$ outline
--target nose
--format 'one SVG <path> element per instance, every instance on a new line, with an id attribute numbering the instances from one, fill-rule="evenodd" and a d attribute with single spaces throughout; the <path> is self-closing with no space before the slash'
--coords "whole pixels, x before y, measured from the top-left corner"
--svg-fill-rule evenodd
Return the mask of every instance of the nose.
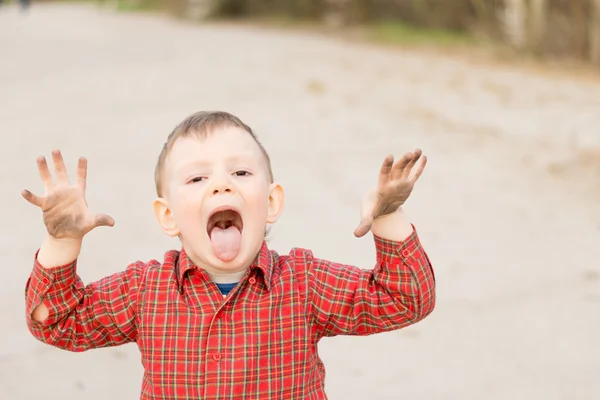
<path id="1" fill-rule="evenodd" d="M 215 174 L 213 178 L 213 182 L 212 193 L 214 195 L 221 193 L 231 193 L 232 191 L 231 182 L 227 174 Z"/>

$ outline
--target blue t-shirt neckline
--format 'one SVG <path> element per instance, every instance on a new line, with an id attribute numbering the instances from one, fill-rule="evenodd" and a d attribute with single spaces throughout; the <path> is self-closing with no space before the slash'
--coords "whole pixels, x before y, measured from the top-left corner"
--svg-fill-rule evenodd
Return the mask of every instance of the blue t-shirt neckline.
<path id="1" fill-rule="evenodd" d="M 222 294 L 225 295 L 229 294 L 232 289 L 237 285 L 237 282 L 233 283 L 216 283 L 217 286 Z"/>

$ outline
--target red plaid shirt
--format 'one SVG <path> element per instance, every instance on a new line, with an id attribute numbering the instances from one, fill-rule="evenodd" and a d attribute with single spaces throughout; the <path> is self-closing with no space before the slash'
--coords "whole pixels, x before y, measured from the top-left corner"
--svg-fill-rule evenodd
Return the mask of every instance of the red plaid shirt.
<path id="1" fill-rule="evenodd" d="M 415 231 L 404 242 L 394 242 L 375 237 L 377 261 L 373 271 L 314 258 L 310 250 L 294 249 L 287 255 L 280 255 L 263 245 L 257 258 L 238 285 L 224 298 L 205 271 L 195 266 L 183 251 L 168 251 L 163 261 L 137 262 L 130 265 L 125 270 L 85 286 L 76 272 L 76 263 L 45 269 L 35 261 L 32 273 L 26 285 L 26 314 L 28 327 L 34 336 L 44 343 L 75 352 L 136 342 L 140 350 L 145 371 L 141 391 L 141 399 L 327 399 L 324 389 L 324 367 L 317 353 L 317 343 L 322 337 L 340 335 L 367 335 L 398 329 L 417 322 L 432 312 L 435 302 L 435 279 L 429 260 L 418 239 Z M 43 301 L 49 310 L 49 316 L 42 324 L 30 319 L 31 311 Z"/>

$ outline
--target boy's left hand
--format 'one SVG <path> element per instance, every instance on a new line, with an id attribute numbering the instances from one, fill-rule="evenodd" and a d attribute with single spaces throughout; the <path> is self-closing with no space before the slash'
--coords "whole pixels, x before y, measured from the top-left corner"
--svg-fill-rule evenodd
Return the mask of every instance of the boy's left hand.
<path id="1" fill-rule="evenodd" d="M 415 183 L 423 172 L 427 159 L 419 148 L 412 152 L 408 152 L 398 161 L 394 165 L 394 157 L 390 155 L 386 157 L 382 165 L 377 189 L 368 194 L 362 208 L 362 219 L 359 225 L 354 232 L 355 237 L 361 237 L 368 233 L 371 228 L 373 221 L 378 218 L 394 212 L 405 203 L 412 191 Z"/>

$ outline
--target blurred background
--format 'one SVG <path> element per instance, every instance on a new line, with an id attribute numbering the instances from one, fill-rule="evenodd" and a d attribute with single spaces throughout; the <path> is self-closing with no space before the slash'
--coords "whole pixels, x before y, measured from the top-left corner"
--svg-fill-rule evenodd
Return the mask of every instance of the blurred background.
<path id="1" fill-rule="evenodd" d="M 294 247 L 311 248 L 316 256 L 372 269 L 375 255 L 372 238 L 354 239 L 363 194 L 375 185 L 382 158 L 420 147 L 430 160 L 406 208 L 434 265 L 438 288 L 437 309 L 424 321 L 399 331 L 367 337 L 341 337 L 322 340 L 318 347 L 327 369 L 326 387 L 330 399 L 600 400 L 600 72 L 600 2 L 596 0 L 380 0 L 136 0 L 3 2 L 0 7 L 0 148 L 2 277 L 0 285 L 0 399 L 138 399 L 143 371 L 135 344 L 74 354 L 40 344 L 28 333 L 24 317 L 24 287 L 45 230 L 40 213 L 19 196 L 23 188 L 42 193 L 34 159 L 60 147 L 73 177 L 78 156 L 89 158 L 87 199 L 92 211 L 114 216 L 116 227 L 98 229 L 87 235 L 77 271 L 86 283 L 124 269 L 131 261 L 161 259 L 166 250 L 180 246 L 161 232 L 152 213 L 154 165 L 166 137 L 177 123 L 196 110 L 221 109 L 236 114 L 255 130 L 272 157 L 274 173 L 286 190 L 286 210 L 271 233 L 269 247 L 284 254 Z"/>

